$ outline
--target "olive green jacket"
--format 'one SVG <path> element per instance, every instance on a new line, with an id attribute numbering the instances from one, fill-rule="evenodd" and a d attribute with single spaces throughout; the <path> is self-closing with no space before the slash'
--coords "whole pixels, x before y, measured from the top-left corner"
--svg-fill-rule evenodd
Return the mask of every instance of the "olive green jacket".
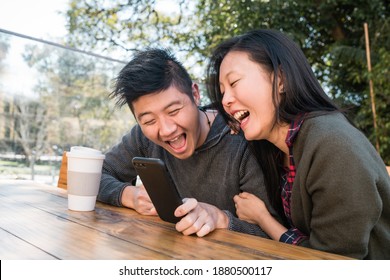
<path id="1" fill-rule="evenodd" d="M 372 145 L 362 133 L 351 125 L 340 112 L 311 118 L 305 120 L 293 145 L 293 154 L 297 171 L 292 191 L 291 204 L 292 221 L 295 227 L 311 237 L 299 245 L 360 259 L 390 259 L 390 178 L 383 161 Z"/>

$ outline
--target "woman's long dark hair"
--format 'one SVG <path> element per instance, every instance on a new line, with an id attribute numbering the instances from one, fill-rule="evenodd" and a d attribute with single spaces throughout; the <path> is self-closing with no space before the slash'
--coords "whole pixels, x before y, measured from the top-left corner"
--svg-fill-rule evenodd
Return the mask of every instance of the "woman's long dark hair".
<path id="1" fill-rule="evenodd" d="M 297 115 L 304 114 L 307 118 L 322 114 L 340 111 L 336 105 L 326 94 L 319 83 L 302 51 L 290 38 L 278 31 L 261 29 L 248 32 L 242 35 L 224 41 L 214 50 L 207 69 L 208 81 L 208 94 L 210 99 L 229 124 L 233 127 L 236 121 L 224 111 L 222 104 L 222 97 L 219 84 L 220 66 L 224 58 L 229 52 L 236 51 L 248 53 L 250 59 L 262 66 L 264 70 L 273 75 L 273 89 L 272 96 L 275 109 L 275 125 L 279 123 L 291 123 Z M 280 194 L 281 165 L 283 167 L 283 152 L 266 140 L 249 141 L 251 146 L 255 153 L 264 174 L 268 197 L 275 208 L 283 218 L 284 214 Z M 284 93 L 280 95 L 278 91 L 278 73 L 282 73 Z"/>

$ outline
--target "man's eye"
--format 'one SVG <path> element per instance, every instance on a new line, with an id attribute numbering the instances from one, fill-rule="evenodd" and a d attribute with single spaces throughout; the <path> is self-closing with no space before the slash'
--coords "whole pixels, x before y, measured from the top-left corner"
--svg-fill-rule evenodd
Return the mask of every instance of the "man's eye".
<path id="1" fill-rule="evenodd" d="M 153 125 L 155 122 L 155 120 L 151 120 L 143 122 L 143 125 Z"/>
<path id="2" fill-rule="evenodd" d="M 169 115 L 173 115 L 177 114 L 180 110 L 181 109 L 175 109 L 171 111 L 170 110 Z"/>

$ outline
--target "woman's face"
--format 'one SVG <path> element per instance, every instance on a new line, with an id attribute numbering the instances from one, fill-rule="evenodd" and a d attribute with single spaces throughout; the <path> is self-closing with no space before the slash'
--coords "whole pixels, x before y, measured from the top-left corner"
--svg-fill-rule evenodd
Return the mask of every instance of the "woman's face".
<path id="1" fill-rule="evenodd" d="M 275 107 L 272 100 L 272 73 L 268 73 L 257 63 L 251 60 L 246 52 L 236 51 L 232 51 L 227 54 L 221 63 L 219 80 L 221 93 L 223 94 L 222 103 L 226 112 L 240 122 L 240 126 L 247 140 L 259 140 L 263 139 L 271 141 L 274 133 L 273 128 L 275 121 Z"/>

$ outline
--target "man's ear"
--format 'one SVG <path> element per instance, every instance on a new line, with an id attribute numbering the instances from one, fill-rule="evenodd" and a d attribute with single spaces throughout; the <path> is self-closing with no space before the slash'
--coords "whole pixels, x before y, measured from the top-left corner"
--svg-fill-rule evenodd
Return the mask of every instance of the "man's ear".
<path id="1" fill-rule="evenodd" d="M 200 94 L 198 85 L 195 83 L 193 83 L 192 86 L 192 94 L 194 99 L 194 103 L 195 102 L 198 107 L 200 103 Z"/>

